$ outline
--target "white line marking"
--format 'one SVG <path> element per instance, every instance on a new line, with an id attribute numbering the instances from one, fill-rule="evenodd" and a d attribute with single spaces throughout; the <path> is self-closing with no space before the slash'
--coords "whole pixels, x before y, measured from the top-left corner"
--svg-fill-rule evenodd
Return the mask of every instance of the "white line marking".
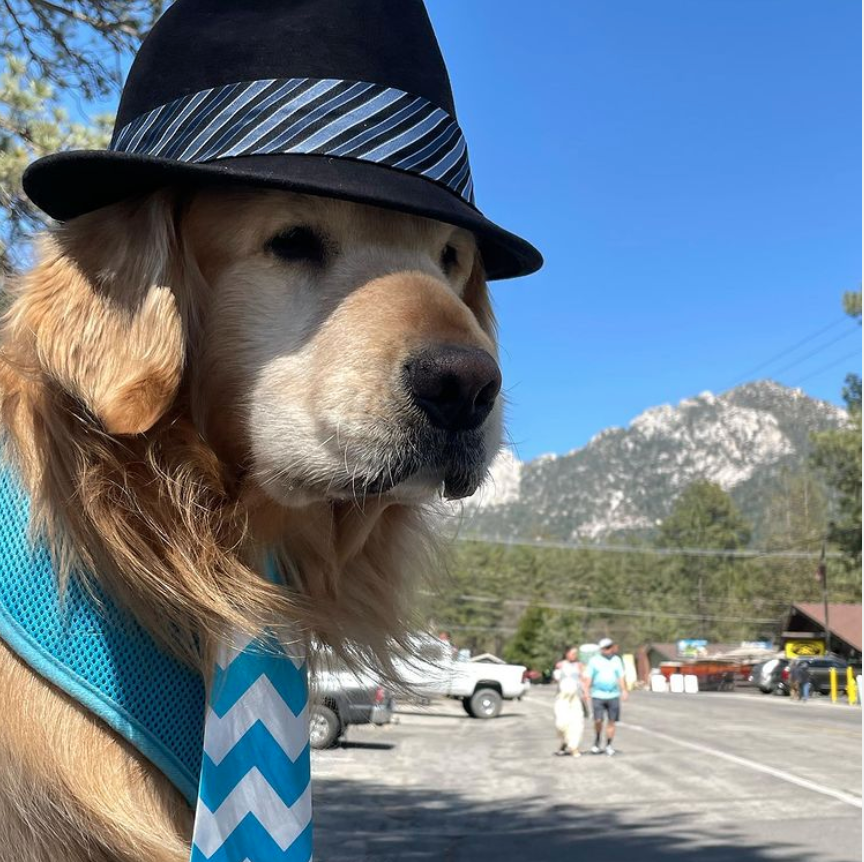
<path id="1" fill-rule="evenodd" d="M 676 745 L 716 757 L 750 769 L 754 771 L 765 773 L 788 783 L 796 785 L 820 794 L 834 798 L 858 809 L 862 809 L 862 799 L 851 794 L 836 790 L 775 768 L 697 743 L 684 741 L 660 732 L 648 729 L 636 724 L 622 722 L 621 724 L 629 729 L 638 731 Z"/>

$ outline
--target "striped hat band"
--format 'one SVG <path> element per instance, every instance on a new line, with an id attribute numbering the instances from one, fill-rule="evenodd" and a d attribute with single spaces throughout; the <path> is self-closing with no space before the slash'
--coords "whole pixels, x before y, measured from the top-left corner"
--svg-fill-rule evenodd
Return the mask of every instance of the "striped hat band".
<path id="1" fill-rule="evenodd" d="M 192 93 L 148 111 L 115 132 L 110 150 L 196 163 L 241 156 L 277 154 L 306 154 L 362 160 L 414 174 L 440 183 L 473 205 L 473 186 L 465 141 L 456 119 L 424 98 L 376 84 L 332 79 L 291 78 L 240 82 Z"/>

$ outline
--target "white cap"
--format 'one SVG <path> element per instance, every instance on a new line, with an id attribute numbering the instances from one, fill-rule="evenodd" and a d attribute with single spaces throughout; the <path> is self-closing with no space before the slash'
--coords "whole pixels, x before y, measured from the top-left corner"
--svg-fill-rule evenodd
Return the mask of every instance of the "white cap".
<path id="1" fill-rule="evenodd" d="M 607 637 L 600 640 L 598 644 L 600 649 L 606 649 L 614 645 L 614 641 L 610 638 Z"/>

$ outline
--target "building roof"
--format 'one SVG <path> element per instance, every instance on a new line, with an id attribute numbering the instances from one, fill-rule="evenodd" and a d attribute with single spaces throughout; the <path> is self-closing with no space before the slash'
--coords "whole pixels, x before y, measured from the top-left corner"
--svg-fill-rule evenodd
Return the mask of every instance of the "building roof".
<path id="1" fill-rule="evenodd" d="M 829 628 L 832 635 L 841 639 L 858 651 L 862 651 L 862 605 L 850 603 L 828 603 L 828 614 Z M 790 620 L 796 611 L 804 615 L 820 626 L 824 626 L 825 620 L 823 603 L 796 603 L 792 605 L 789 616 Z"/>
<path id="2" fill-rule="evenodd" d="M 655 652 L 662 656 L 667 660 L 677 660 L 681 657 L 678 652 L 677 642 L 667 643 L 656 643 L 652 642 L 645 646 L 645 650 Z M 740 642 L 734 643 L 710 643 L 706 646 L 704 657 L 712 657 L 719 654 L 725 653 L 740 647 Z"/>
<path id="3" fill-rule="evenodd" d="M 727 651 L 722 651 L 710 656 L 717 659 L 738 660 L 745 662 L 758 661 L 764 661 L 778 655 L 778 650 L 773 648 L 751 647 L 739 646 Z"/>

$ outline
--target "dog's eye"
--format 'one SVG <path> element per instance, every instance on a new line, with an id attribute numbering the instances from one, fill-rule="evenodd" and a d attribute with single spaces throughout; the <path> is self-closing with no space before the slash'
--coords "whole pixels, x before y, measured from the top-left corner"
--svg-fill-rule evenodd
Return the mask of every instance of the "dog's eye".
<path id="1" fill-rule="evenodd" d="M 444 272 L 449 274 L 458 264 L 458 250 L 452 245 L 448 243 L 443 250 L 441 256 L 441 265 Z"/>
<path id="2" fill-rule="evenodd" d="M 274 254 L 282 260 L 290 262 L 308 262 L 318 264 L 323 264 L 325 256 L 325 245 L 321 237 L 308 227 L 294 227 L 279 233 L 268 241 L 266 249 Z"/>

